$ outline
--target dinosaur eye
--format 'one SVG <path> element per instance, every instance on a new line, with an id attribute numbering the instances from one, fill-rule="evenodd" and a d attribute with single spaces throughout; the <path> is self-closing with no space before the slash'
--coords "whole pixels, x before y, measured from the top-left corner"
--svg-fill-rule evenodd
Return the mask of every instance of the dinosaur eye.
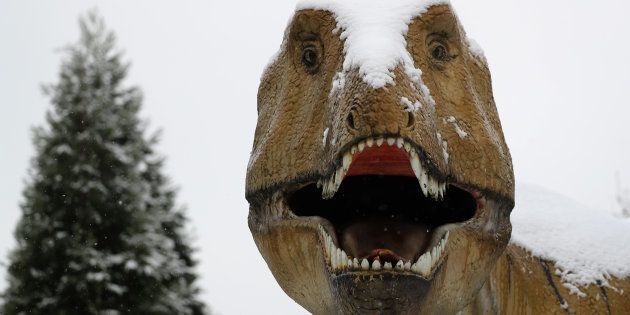
<path id="1" fill-rule="evenodd" d="M 312 73 L 316 71 L 319 64 L 318 52 L 314 46 L 308 46 L 303 49 L 302 54 L 302 62 L 307 69 L 308 71 Z"/>
<path id="2" fill-rule="evenodd" d="M 433 59 L 440 61 L 448 61 L 451 57 L 448 50 L 447 46 L 439 42 L 435 42 L 431 45 L 430 49 L 430 53 Z"/>

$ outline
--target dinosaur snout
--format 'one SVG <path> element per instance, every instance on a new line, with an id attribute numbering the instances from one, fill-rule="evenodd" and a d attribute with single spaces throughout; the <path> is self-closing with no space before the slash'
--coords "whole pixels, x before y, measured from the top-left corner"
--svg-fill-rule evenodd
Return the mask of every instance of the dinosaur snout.
<path id="1" fill-rule="evenodd" d="M 415 116 L 414 111 L 408 109 L 406 105 L 399 99 L 398 100 L 386 91 L 378 91 L 383 89 L 373 91 L 363 98 L 353 100 L 352 105 L 349 109 L 346 118 L 346 127 L 350 133 L 355 134 L 373 135 L 374 134 L 401 134 L 405 130 L 413 129 L 415 121 Z"/>

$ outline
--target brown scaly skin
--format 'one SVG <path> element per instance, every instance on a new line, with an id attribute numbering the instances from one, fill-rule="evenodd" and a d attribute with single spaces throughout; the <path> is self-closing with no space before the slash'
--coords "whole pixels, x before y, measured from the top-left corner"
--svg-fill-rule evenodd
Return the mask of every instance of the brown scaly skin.
<path id="1" fill-rule="evenodd" d="M 334 17 L 327 11 L 304 10 L 297 12 L 287 30 L 281 51 L 262 77 L 258 97 L 258 118 L 253 149 L 247 174 L 246 196 L 250 204 L 249 226 L 259 249 L 279 284 L 288 295 L 312 313 L 323 314 L 350 313 L 453 314 L 461 311 L 465 314 L 622 313 L 630 311 L 630 300 L 620 291 L 630 292 L 628 280 L 611 279 L 610 284 L 620 290 L 592 286 L 586 289 L 586 299 L 569 294 L 559 281 L 552 263 L 528 256 L 523 250 L 508 244 L 511 231 L 509 216 L 514 204 L 514 181 L 511 158 L 504 138 L 492 94 L 490 74 L 486 63 L 469 52 L 464 31 L 448 5 L 439 5 L 413 20 L 406 35 L 409 50 L 436 104 L 435 109 L 427 105 L 412 114 L 404 111 L 399 98 L 423 99 L 400 67 L 394 70 L 396 83 L 377 90 L 368 86 L 355 71 L 347 74 L 344 88 L 331 95 L 333 77 L 343 67 L 343 43 L 339 38 Z M 474 216 L 451 231 L 443 260 L 430 277 L 390 271 L 333 273 L 325 258 L 323 241 L 318 231 L 320 224 L 328 231 L 335 231 L 331 223 L 319 217 L 299 216 L 292 212 L 287 201 L 287 195 L 306 184 L 329 176 L 340 163 L 341 155 L 360 140 L 379 136 L 402 137 L 418 149 L 432 176 L 456 186 L 480 194 L 480 204 Z M 430 53 L 431 39 L 437 34 L 449 50 L 450 60 L 435 60 Z M 303 49 L 308 46 L 314 48 L 319 56 L 317 66 L 309 69 L 302 63 Z M 469 135 L 462 140 L 446 120 L 450 115 L 455 117 Z M 449 160 L 445 161 L 436 135 L 438 131 L 448 144 Z M 321 136 L 329 128 L 328 141 L 323 145 Z M 569 306 L 567 311 L 559 305 L 566 300 Z"/>

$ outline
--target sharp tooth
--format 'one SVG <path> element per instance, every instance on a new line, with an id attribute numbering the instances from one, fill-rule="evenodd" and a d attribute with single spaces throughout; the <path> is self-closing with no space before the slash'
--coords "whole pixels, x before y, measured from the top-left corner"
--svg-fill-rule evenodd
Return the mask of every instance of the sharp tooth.
<path id="1" fill-rule="evenodd" d="M 337 256 L 335 251 L 334 250 L 331 254 L 331 265 L 334 271 L 337 267 Z"/>
<path id="2" fill-rule="evenodd" d="M 353 261 L 353 266 L 355 269 L 359 269 L 360 267 L 360 266 L 359 262 L 357 258 L 354 258 Z"/>
<path id="3" fill-rule="evenodd" d="M 410 269 L 411 271 L 416 273 L 420 273 L 419 268 L 418 270 L 418 265 L 419 264 L 415 263 L 411 265 Z"/>
<path id="4" fill-rule="evenodd" d="M 350 151 L 353 155 L 354 154 L 357 152 L 357 145 L 353 145 Z"/>
<path id="5" fill-rule="evenodd" d="M 361 269 L 364 270 L 369 270 L 369 264 L 368 260 L 364 258 L 361 262 Z"/>
<path id="6" fill-rule="evenodd" d="M 378 271 L 381 269 L 381 264 L 379 260 L 377 259 L 375 259 L 372 264 L 372 269 Z"/>
<path id="7" fill-rule="evenodd" d="M 376 139 L 376 143 L 379 148 L 383 143 L 384 141 L 384 138 L 380 137 Z"/>
<path id="8" fill-rule="evenodd" d="M 412 266 L 412 271 L 416 272 L 417 273 L 422 273 L 421 270 L 420 266 L 424 260 L 425 259 L 425 255 L 423 253 L 418 259 Z M 414 268 L 415 266 L 415 270 Z"/>
<path id="9" fill-rule="evenodd" d="M 337 248 L 337 259 L 336 257 L 337 262 L 337 266 L 341 267 L 339 268 L 343 267 L 343 263 L 345 260 L 344 258 L 343 260 L 343 255 L 341 253 L 341 249 Z"/>
<path id="10" fill-rule="evenodd" d="M 339 261 L 342 268 L 346 266 L 345 265 L 347 262 L 347 254 L 346 256 L 345 251 L 340 251 L 342 250 L 338 251 L 338 261 Z"/>
<path id="11" fill-rule="evenodd" d="M 322 183 L 321 179 L 317 181 L 316 187 L 318 188 L 322 188 Z"/>
<path id="12" fill-rule="evenodd" d="M 410 156 L 410 161 L 411 167 L 418 180 L 420 179 L 421 173 L 421 165 L 418 156 L 416 152 L 412 151 L 411 155 Z"/>
<path id="13" fill-rule="evenodd" d="M 383 269 L 386 270 L 391 270 L 392 268 L 392 264 L 389 262 L 385 262 L 383 266 Z"/>
<path id="14" fill-rule="evenodd" d="M 437 181 L 433 178 L 429 178 L 429 193 L 433 198 L 437 200 L 438 199 L 437 190 Z"/>
<path id="15" fill-rule="evenodd" d="M 397 138 L 396 140 L 396 144 L 398 148 L 402 148 L 404 144 L 404 140 L 401 138 Z"/>
<path id="16" fill-rule="evenodd" d="M 366 144 L 368 147 L 372 147 L 374 144 L 374 140 L 373 138 L 369 138 L 366 140 Z"/>
<path id="17" fill-rule="evenodd" d="M 336 181 L 337 179 L 338 184 L 341 184 L 342 181 L 345 175 L 346 171 L 344 168 L 339 168 L 337 171 L 337 176 Z"/>
<path id="18" fill-rule="evenodd" d="M 438 200 L 439 198 L 439 185 L 437 180 L 435 179 L 433 179 L 434 198 L 434 199 Z"/>
<path id="19" fill-rule="evenodd" d="M 326 240 L 326 255 L 327 253 L 329 257 L 330 255 L 330 241 L 327 237 Z"/>
<path id="20" fill-rule="evenodd" d="M 435 247 L 433 247 L 431 251 L 431 259 L 432 257 L 431 264 L 432 267 L 439 258 L 439 252 L 437 246 Z"/>
<path id="21" fill-rule="evenodd" d="M 333 197 L 335 192 L 334 187 L 333 189 L 334 184 L 333 180 L 327 180 L 325 183 L 323 191 L 322 196 L 324 199 L 329 199 Z"/>
<path id="22" fill-rule="evenodd" d="M 431 265 L 431 253 L 427 252 L 421 256 L 418 260 L 416 264 L 418 265 L 418 269 L 420 273 L 426 276 L 428 276 L 430 271 Z"/>
<path id="23" fill-rule="evenodd" d="M 411 263 L 412 262 L 408 261 L 404 264 L 404 270 L 408 271 L 411 270 Z"/>
<path id="24" fill-rule="evenodd" d="M 399 260 L 396 264 L 396 266 L 395 266 L 397 270 L 403 270 L 404 268 L 404 264 L 402 260 Z"/>
<path id="25" fill-rule="evenodd" d="M 345 153 L 342 160 L 342 166 L 344 170 L 348 170 L 352 162 L 352 158 L 353 158 L 352 154 L 348 153 Z"/>
<path id="26" fill-rule="evenodd" d="M 332 174 L 330 178 L 323 183 L 322 194 L 322 199 L 330 199 L 334 196 L 340 185 L 342 181 L 345 174 L 345 171 L 343 167 L 340 167 L 336 172 Z M 344 160 L 346 159 L 344 155 Z"/>
<path id="27" fill-rule="evenodd" d="M 445 241 L 448 242 L 448 238 L 449 238 L 450 231 L 447 231 L 445 237 Z"/>
<path id="28" fill-rule="evenodd" d="M 389 146 L 393 146 L 395 144 L 396 140 L 397 139 L 389 137 L 388 139 L 387 137 L 387 143 Z"/>
<path id="29" fill-rule="evenodd" d="M 358 145 L 358 148 L 359 152 L 363 151 L 365 147 L 365 143 L 364 142 L 360 142 Z"/>
<path id="30" fill-rule="evenodd" d="M 348 259 L 347 264 L 347 268 L 349 269 L 353 269 L 353 265 L 352 260 Z"/>
<path id="31" fill-rule="evenodd" d="M 428 197 L 428 189 L 429 183 L 428 176 L 426 168 L 422 168 L 421 172 L 420 181 L 419 179 L 421 189 L 425 197 Z"/>
<path id="32" fill-rule="evenodd" d="M 326 243 L 326 252 L 328 256 L 329 257 L 330 257 L 331 249 L 331 243 L 327 238 Z"/>
<path id="33" fill-rule="evenodd" d="M 411 146 L 410 144 L 405 142 L 404 145 L 403 143 L 405 149 L 407 152 L 411 152 Z"/>

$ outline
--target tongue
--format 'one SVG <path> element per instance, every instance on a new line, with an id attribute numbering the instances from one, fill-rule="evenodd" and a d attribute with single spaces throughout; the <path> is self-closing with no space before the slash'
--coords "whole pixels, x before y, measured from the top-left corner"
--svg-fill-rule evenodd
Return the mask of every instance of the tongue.
<path id="1" fill-rule="evenodd" d="M 348 254 L 359 259 L 366 258 L 371 261 L 377 257 L 382 261 L 388 261 L 394 264 L 400 259 L 409 260 L 413 260 L 417 254 L 423 251 L 428 244 L 432 232 L 430 226 L 420 223 L 410 223 L 386 213 L 381 213 L 359 218 L 344 227 L 341 231 L 340 236 L 341 246 Z"/>

